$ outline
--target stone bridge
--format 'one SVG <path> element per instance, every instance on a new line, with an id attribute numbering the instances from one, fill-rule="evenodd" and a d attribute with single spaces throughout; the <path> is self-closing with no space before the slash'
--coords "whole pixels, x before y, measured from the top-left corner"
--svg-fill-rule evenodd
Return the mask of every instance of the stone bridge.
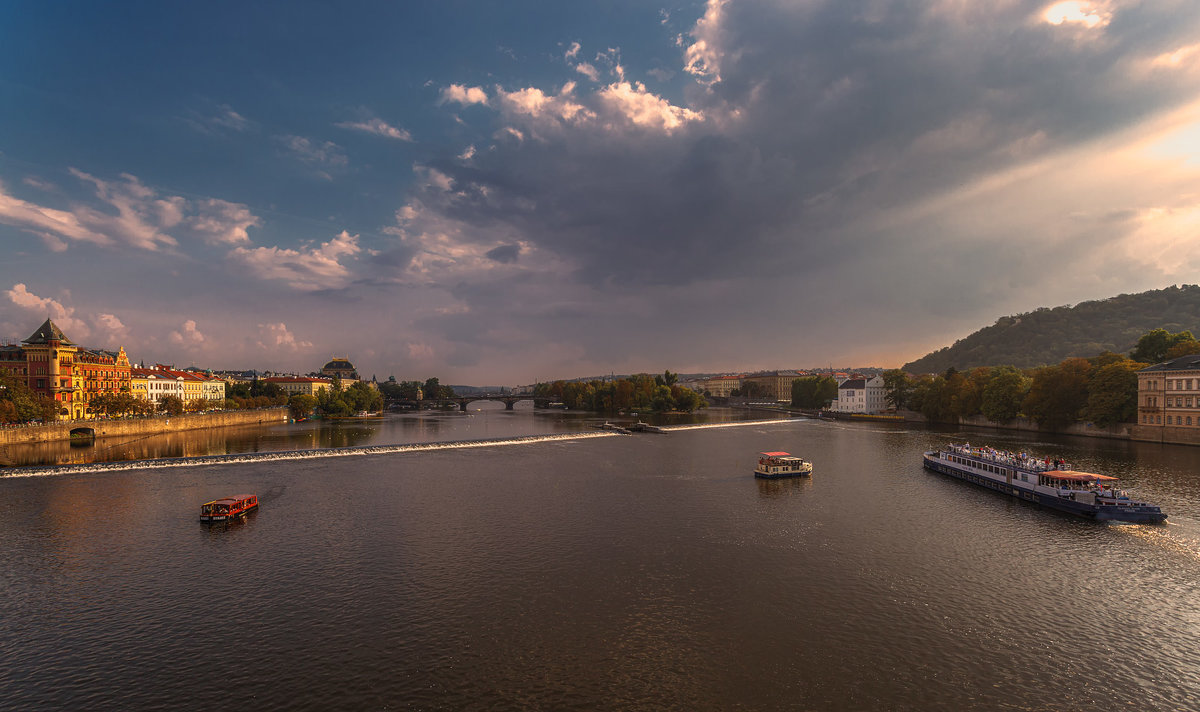
<path id="1" fill-rule="evenodd" d="M 479 394 L 481 395 L 462 396 L 450 398 L 415 400 L 409 399 L 390 399 L 385 401 L 385 409 L 397 409 L 406 407 L 417 409 L 429 409 L 457 404 L 461 412 L 466 412 L 469 404 L 479 401 L 495 401 L 504 402 L 506 410 L 513 410 L 515 403 L 522 401 L 533 401 L 535 408 L 548 408 L 553 399 L 549 397 L 538 397 L 528 394 L 523 395 L 503 394 Z"/>

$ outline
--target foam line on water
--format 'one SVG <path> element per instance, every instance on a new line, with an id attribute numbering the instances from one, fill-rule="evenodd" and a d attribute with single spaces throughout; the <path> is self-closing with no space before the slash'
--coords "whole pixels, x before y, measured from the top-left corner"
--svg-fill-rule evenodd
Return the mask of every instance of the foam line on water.
<path id="1" fill-rule="evenodd" d="M 661 427 L 665 431 L 680 431 L 702 429 L 724 428 L 769 425 L 788 424 L 800 422 L 810 422 L 805 418 L 792 418 L 790 419 L 771 419 L 748 421 L 741 421 L 721 423 L 697 424 L 666 426 Z"/>
<path id="2" fill-rule="evenodd" d="M 0 477 L 35 477 L 102 472 L 250 463 L 254 462 L 302 460 L 337 457 L 345 457 L 487 447 L 495 447 L 618 436 L 618 433 L 605 431 L 526 436 L 489 440 L 454 441 L 422 443 L 264 452 L 95 463 L 72 465 L 41 466 L 0 469 Z"/>

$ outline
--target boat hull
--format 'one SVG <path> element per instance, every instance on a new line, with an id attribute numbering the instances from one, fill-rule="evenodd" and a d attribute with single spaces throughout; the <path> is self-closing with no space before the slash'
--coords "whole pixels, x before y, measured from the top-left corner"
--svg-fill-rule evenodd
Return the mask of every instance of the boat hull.
<path id="1" fill-rule="evenodd" d="M 783 479 L 801 477 L 809 477 L 812 473 L 811 469 L 802 471 L 794 471 L 774 473 L 766 473 L 756 470 L 754 472 L 754 477 L 761 479 Z"/>
<path id="2" fill-rule="evenodd" d="M 1134 523 L 1161 523 L 1168 517 L 1156 506 L 1125 506 L 1089 504 L 1013 485 L 1003 480 L 996 480 L 958 465 L 938 459 L 935 453 L 927 452 L 923 458 L 924 467 L 929 470 L 948 475 L 957 479 L 1069 514 L 1099 521 L 1114 521 Z"/>

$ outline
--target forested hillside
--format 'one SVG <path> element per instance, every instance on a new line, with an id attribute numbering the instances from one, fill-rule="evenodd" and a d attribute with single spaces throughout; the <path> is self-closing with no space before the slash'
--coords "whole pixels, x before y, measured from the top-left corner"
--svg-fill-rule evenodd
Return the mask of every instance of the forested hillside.
<path id="1" fill-rule="evenodd" d="M 1069 357 L 1092 357 L 1107 350 L 1127 355 L 1142 335 L 1156 328 L 1162 328 L 1173 333 L 1186 330 L 1200 334 L 1200 285 L 1183 285 L 1135 294 L 1126 294 L 1103 300 L 1084 302 L 1077 305 L 1038 309 L 1033 312 L 1000 318 L 994 325 L 986 327 L 955 343 L 902 366 L 908 373 L 941 373 L 951 367 L 961 371 L 980 366 L 1010 365 L 1025 368 L 1058 363 Z"/>

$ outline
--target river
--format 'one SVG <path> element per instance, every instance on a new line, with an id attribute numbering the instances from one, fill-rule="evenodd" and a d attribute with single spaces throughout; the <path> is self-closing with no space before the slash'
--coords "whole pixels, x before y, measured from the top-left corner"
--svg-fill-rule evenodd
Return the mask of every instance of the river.
<path id="1" fill-rule="evenodd" d="M 203 458 L 11 469 L 0 480 L 0 709 L 189 709 L 232 704 L 263 710 L 390 709 L 469 710 L 874 710 L 1194 710 L 1200 697 L 1200 448 L 796 419 L 726 423 L 718 410 L 659 434 L 607 435 L 592 428 L 595 418 L 527 411 L 391 416 L 339 450 L 303 451 L 286 427 L 253 448 L 227 445 Z M 1097 524 L 1053 512 L 923 470 L 923 449 L 963 440 L 1064 457 L 1081 468 L 1120 475 L 1124 486 L 1163 506 L 1171 518 L 1163 525 Z M 812 479 L 761 481 L 750 476 L 756 451 L 781 448 L 815 463 Z M 228 527 L 197 523 L 199 503 L 241 491 L 260 495 L 261 510 Z"/>

